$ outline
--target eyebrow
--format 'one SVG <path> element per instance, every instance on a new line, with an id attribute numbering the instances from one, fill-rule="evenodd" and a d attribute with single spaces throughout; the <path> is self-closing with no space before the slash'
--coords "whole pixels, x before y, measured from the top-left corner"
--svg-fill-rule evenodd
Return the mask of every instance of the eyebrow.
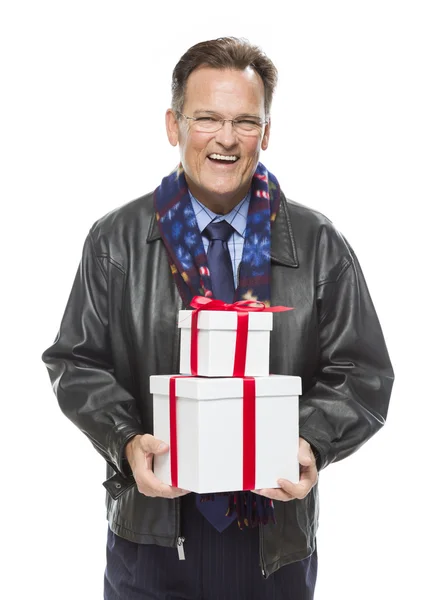
<path id="1" fill-rule="evenodd" d="M 214 111 L 203 109 L 198 109 L 193 112 L 193 116 L 204 113 L 222 118 L 223 118 L 221 114 Z M 259 120 L 263 120 L 262 119 L 259 115 L 255 115 L 247 113 L 242 113 L 233 118 L 236 120 L 242 118 L 250 118 Z"/>

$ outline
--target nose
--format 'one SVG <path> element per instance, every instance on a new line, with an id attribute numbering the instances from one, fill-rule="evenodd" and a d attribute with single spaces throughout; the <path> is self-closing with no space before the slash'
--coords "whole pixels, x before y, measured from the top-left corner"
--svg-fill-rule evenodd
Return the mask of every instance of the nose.
<path id="1" fill-rule="evenodd" d="M 234 146 L 237 142 L 237 135 L 234 129 L 232 121 L 225 120 L 221 129 L 216 132 L 216 141 L 222 145 L 228 148 Z"/>

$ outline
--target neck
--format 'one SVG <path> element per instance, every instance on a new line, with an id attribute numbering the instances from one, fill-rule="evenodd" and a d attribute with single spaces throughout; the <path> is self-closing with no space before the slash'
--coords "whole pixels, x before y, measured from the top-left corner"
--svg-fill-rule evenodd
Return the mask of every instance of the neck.
<path id="1" fill-rule="evenodd" d="M 241 188 L 234 193 L 223 195 L 225 194 L 211 194 L 194 185 L 185 175 L 189 190 L 198 201 L 216 214 L 221 215 L 227 214 L 245 198 L 250 186 Z"/>

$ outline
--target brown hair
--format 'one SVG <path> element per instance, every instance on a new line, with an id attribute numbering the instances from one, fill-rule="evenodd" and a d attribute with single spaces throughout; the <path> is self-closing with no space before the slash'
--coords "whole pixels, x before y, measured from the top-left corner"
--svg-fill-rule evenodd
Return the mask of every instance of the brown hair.
<path id="1" fill-rule="evenodd" d="M 186 83 L 192 71 L 201 66 L 207 66 L 217 69 L 230 69 L 243 70 L 248 67 L 253 67 L 264 83 L 264 98 L 266 119 L 269 115 L 273 95 L 277 82 L 277 69 L 272 62 L 258 46 L 254 46 L 247 39 L 231 37 L 224 37 L 213 40 L 198 43 L 190 48 L 181 58 L 174 69 L 172 79 L 172 109 L 177 112 L 182 112 L 185 99 Z"/>

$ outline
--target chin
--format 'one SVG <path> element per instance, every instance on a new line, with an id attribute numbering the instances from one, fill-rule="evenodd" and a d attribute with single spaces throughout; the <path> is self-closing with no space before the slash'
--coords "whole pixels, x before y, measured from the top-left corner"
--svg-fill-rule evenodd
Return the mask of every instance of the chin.
<path id="1" fill-rule="evenodd" d="M 228 186 L 230 187 L 224 186 L 213 187 L 205 188 L 207 192 L 207 193 L 222 197 L 226 196 L 230 196 L 230 197 L 238 193 L 239 189 L 237 186 Z"/>
<path id="2" fill-rule="evenodd" d="M 204 188 L 209 192 L 214 194 L 223 195 L 231 194 L 236 193 L 243 184 L 243 182 L 238 180 L 219 178 L 221 179 L 213 179 L 207 182 L 203 181 L 202 183 Z"/>

